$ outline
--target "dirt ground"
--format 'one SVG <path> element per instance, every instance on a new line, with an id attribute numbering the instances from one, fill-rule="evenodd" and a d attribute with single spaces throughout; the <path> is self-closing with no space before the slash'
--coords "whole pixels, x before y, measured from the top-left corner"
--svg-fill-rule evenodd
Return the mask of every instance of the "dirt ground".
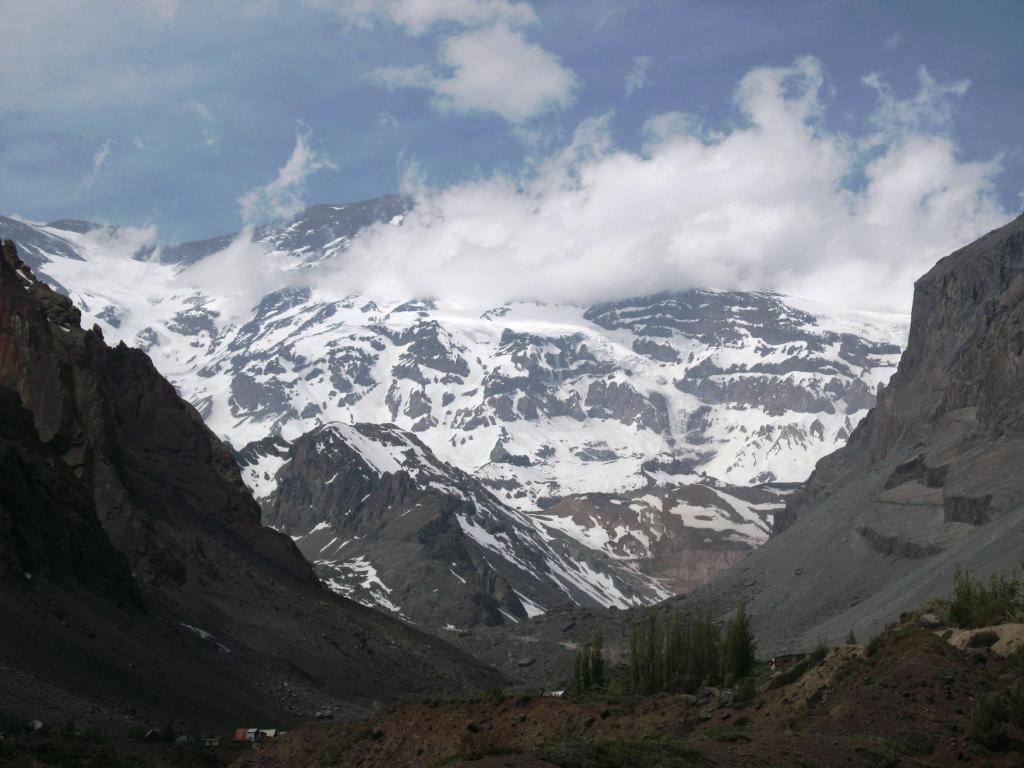
<path id="1" fill-rule="evenodd" d="M 869 768 L 883 766 L 1020 765 L 1024 749 L 1023 734 L 1011 731 L 1002 751 L 990 753 L 968 742 L 966 732 L 974 702 L 989 690 L 1006 690 L 1024 673 L 1024 653 L 1003 657 L 987 649 L 960 650 L 928 630 L 906 625 L 893 631 L 869 653 L 859 646 L 841 646 L 792 684 L 764 690 L 747 703 L 731 703 L 719 692 L 706 691 L 703 696 L 607 697 L 578 699 L 497 695 L 483 700 L 402 705 L 359 724 L 306 726 L 240 759 L 235 768 L 343 766 L 386 768 L 433 765 L 523 768 L 546 766 L 601 768 L 616 766 L 862 766 Z"/>
<path id="2" fill-rule="evenodd" d="M 950 644 L 962 650 L 968 648 L 972 637 L 986 633 L 993 633 L 998 637 L 998 641 L 989 646 L 993 652 L 1001 656 L 1007 656 L 1024 647 L 1024 623 L 1009 623 L 1000 625 L 968 630 L 960 629 L 938 630 L 937 634 L 947 639 Z"/>

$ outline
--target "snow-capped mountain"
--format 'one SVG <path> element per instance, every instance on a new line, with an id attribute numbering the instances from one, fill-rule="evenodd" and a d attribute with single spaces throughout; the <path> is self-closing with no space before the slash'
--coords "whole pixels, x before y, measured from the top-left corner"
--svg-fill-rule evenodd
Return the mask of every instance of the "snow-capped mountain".
<path id="1" fill-rule="evenodd" d="M 764 489 L 744 493 L 738 486 L 804 480 L 817 460 L 843 443 L 894 369 L 908 324 L 906 317 L 846 312 L 771 293 L 691 290 L 586 306 L 521 302 L 492 306 L 479 302 L 357 294 L 338 284 L 336 266 L 365 226 L 400 226 L 411 200 L 395 196 L 353 205 L 312 207 L 286 225 L 192 243 L 154 246 L 147 234 L 67 219 L 47 225 L 0 218 L 0 236 L 16 239 L 32 269 L 73 299 L 87 325 L 95 323 L 108 339 L 143 348 L 217 433 L 237 448 L 247 481 L 273 524 L 289 529 L 311 559 L 335 562 L 335 585 L 380 606 L 385 598 L 411 616 L 419 599 L 385 597 L 400 587 L 384 561 L 358 552 L 354 530 L 347 551 L 327 551 L 344 539 L 343 509 L 331 493 L 297 490 L 298 465 L 287 458 L 324 425 L 335 425 L 327 434 L 355 439 L 372 425 L 392 424 L 375 436 L 402 462 L 429 455 L 431 465 L 459 474 L 460 493 L 436 492 L 431 505 L 462 504 L 493 511 L 491 524 L 527 549 L 510 551 L 500 569 L 490 550 L 459 522 L 460 539 L 509 584 L 509 590 L 486 590 L 512 617 L 555 598 L 506 571 L 539 556 L 550 572 L 571 543 L 628 575 L 602 598 L 605 605 L 652 599 L 662 588 L 685 589 L 761 542 L 779 500 Z M 711 555 L 685 573 L 669 566 L 681 552 L 692 558 L 707 539 Z M 555 578 L 543 588 L 585 602 L 580 586 Z M 370 497 L 360 516 L 361 526 L 392 502 Z M 403 470 L 421 494 L 428 474 Z M 304 492 L 311 499 L 300 517 L 294 510 Z"/>
<path id="2" fill-rule="evenodd" d="M 391 425 L 332 423 L 314 429 L 280 452 L 281 464 L 275 474 L 276 488 L 264 503 L 264 522 L 291 535 L 328 586 L 363 603 L 398 613 L 422 626 L 460 628 L 522 620 L 554 606 L 570 602 L 583 605 L 627 607 L 655 602 L 672 594 L 656 579 L 641 573 L 638 559 L 618 557 L 586 545 L 561 529 L 545 527 L 542 520 L 504 505 L 474 477 L 439 460 L 416 436 Z M 274 448 L 265 445 L 263 451 L 249 450 L 239 457 L 244 472 L 257 452 L 268 455 Z"/>
<path id="3" fill-rule="evenodd" d="M 906 330 L 905 317 L 838 312 L 777 294 L 693 290 L 589 306 L 512 303 L 497 307 L 409 298 L 399 301 L 346 293 L 312 278 L 286 288 L 296 270 L 314 274 L 322 262 L 343 258 L 348 243 L 371 220 L 401 223 L 404 197 L 348 206 L 317 206 L 284 227 L 257 232 L 255 246 L 268 251 L 279 274 L 255 307 L 232 308 L 231 281 L 250 279 L 236 270 L 223 277 L 223 290 L 199 277 L 208 259 L 195 256 L 230 243 L 230 238 L 157 248 L 77 222 L 39 226 L 4 218 L 3 235 L 19 238 L 29 264 L 53 283 L 66 287 L 86 316 L 110 337 L 144 348 L 218 433 L 238 446 L 276 434 L 292 439 L 327 421 L 391 423 L 415 432 L 443 459 L 486 480 L 494 492 L 521 509 L 535 509 L 571 493 L 623 491 L 644 486 L 641 465 L 653 457 L 675 460 L 731 484 L 803 480 L 818 459 L 840 445 L 873 402 L 875 389 L 892 374 Z"/>
<path id="4" fill-rule="evenodd" d="M 438 459 L 418 437 L 393 425 L 331 423 L 320 426 L 290 444 L 276 436 L 249 445 L 236 456 L 251 487 L 273 489 L 263 501 L 264 522 L 292 536 L 327 585 L 339 593 L 434 629 L 457 629 L 519 621 L 562 604 L 624 608 L 656 602 L 673 594 L 689 592 L 766 540 L 776 512 L 782 508 L 788 490 L 774 487 L 732 487 L 703 476 L 672 474 L 678 468 L 651 462 L 644 469 L 647 487 L 624 494 L 585 494 L 567 497 L 542 512 L 522 512 L 502 503 L 475 477 Z"/>

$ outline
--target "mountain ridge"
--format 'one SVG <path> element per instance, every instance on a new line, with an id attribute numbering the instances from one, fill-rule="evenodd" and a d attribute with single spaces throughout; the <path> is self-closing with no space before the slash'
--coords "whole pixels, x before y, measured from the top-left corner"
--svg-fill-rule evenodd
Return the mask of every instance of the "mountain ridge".
<path id="1" fill-rule="evenodd" d="M 5 629 L 0 638 L 5 664 L 33 683 L 2 690 L 2 709 L 21 712 L 31 703 L 50 714 L 111 721 L 148 720 L 189 712 L 197 724 L 228 725 L 239 715 L 293 723 L 330 700 L 347 712 L 366 711 L 375 699 L 479 690 L 501 679 L 484 666 L 434 638 L 328 592 L 288 538 L 260 525 L 260 509 L 243 483 L 231 454 L 139 350 L 105 345 L 100 329 L 81 330 L 78 311 L 70 301 L 36 280 L 9 240 L 3 243 L 0 282 L 0 401 L 13 414 L 3 427 L 0 456 L 5 491 L 0 521 L 13 548 L 3 553 L 0 583 Z M 65 544 L 58 530 L 40 545 L 37 528 L 48 520 L 66 520 L 85 533 Z M 35 509 L 23 507 L 18 487 L 35 488 Z M 89 589 L 95 580 L 112 588 Z"/>

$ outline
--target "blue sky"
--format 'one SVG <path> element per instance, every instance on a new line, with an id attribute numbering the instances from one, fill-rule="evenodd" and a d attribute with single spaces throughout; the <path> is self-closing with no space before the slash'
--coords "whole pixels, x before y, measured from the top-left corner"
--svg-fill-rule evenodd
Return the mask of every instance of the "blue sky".
<path id="1" fill-rule="evenodd" d="M 307 202 L 343 202 L 394 192 L 411 164 L 435 187 L 501 173 L 516 175 L 564 147 L 584 119 L 610 114 L 610 138 L 619 147 L 639 152 L 645 121 L 664 112 L 685 111 L 715 130 L 743 121 L 732 99 L 739 80 L 755 67 L 788 65 L 804 54 L 818 58 L 823 74 L 824 123 L 833 131 L 864 132 L 878 95 L 861 80 L 874 72 L 902 99 L 917 92 L 921 66 L 939 83 L 971 83 L 964 93 L 950 97 L 952 124 L 940 127 L 954 136 L 961 159 L 1000 161 L 994 180 L 1002 207 L 1019 211 L 1024 183 L 1024 156 L 1021 151 L 1024 2 L 682 2 L 677 0 L 502 3 L 483 0 L 369 2 L 337 0 L 244 2 L 16 0 L 7 4 L 0 98 L 0 210 L 40 221 L 66 215 L 134 225 L 154 224 L 165 239 L 191 239 L 239 229 L 242 222 L 237 199 L 272 179 L 293 150 L 298 129 L 329 165 L 305 179 L 300 197 Z M 442 58 L 449 40 L 497 25 L 536 50 L 569 78 L 531 96 L 525 86 L 519 104 L 488 101 L 481 92 L 445 101 L 432 90 L 453 71 Z M 385 73 L 417 71 L 435 82 L 400 88 Z"/>

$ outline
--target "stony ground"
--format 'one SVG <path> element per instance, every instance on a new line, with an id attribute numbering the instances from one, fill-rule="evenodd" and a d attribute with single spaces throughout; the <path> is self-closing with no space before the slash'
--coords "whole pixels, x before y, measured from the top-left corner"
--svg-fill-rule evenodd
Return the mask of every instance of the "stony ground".
<path id="1" fill-rule="evenodd" d="M 1024 757 L 1024 734 L 1012 730 L 1000 750 L 992 753 L 970 743 L 965 735 L 975 700 L 990 690 L 1008 690 L 1024 671 L 1024 653 L 1001 656 L 990 649 L 959 649 L 936 633 L 909 624 L 895 629 L 870 647 L 842 646 L 790 684 L 778 679 L 746 703 L 731 702 L 729 693 L 708 690 L 699 696 L 668 695 L 652 697 L 610 696 L 581 699 L 495 695 L 481 700 L 403 704 L 371 720 L 353 724 L 317 724 L 298 729 L 277 742 L 246 754 L 236 768 L 347 766 L 390 768 L 442 765 L 530 767 L 695 766 L 935 766 L 958 765 L 1017 766 Z"/>

